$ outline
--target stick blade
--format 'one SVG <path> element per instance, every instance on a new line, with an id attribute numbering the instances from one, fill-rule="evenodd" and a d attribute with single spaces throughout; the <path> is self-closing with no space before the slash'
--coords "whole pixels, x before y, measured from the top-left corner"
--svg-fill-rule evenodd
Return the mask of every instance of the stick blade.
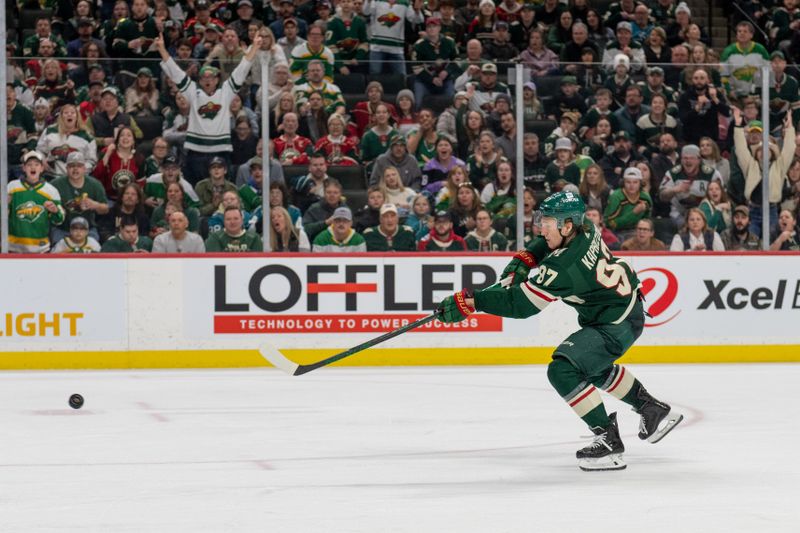
<path id="1" fill-rule="evenodd" d="M 276 348 L 268 343 L 262 343 L 258 348 L 260 355 L 275 367 L 285 372 L 290 375 L 295 375 L 300 365 L 291 361 L 287 358 Z"/>

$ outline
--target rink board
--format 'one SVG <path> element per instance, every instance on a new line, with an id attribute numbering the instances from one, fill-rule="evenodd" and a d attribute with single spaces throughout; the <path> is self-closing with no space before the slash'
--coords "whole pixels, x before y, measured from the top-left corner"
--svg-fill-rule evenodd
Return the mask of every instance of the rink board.
<path id="1" fill-rule="evenodd" d="M 479 288 L 494 284 L 508 260 L 508 254 L 276 254 L 268 256 L 250 254 L 239 256 L 113 256 L 46 258 L 11 257 L 0 259 L 0 275 L 4 281 L 4 296 L 0 302 L 0 369 L 82 369 L 248 367 L 267 365 L 255 350 L 265 339 L 298 363 L 313 362 L 429 314 L 440 299 L 467 284 Z M 650 315 L 643 335 L 623 360 L 633 363 L 800 362 L 800 255 L 761 253 L 744 255 L 720 254 L 633 254 L 624 256 L 639 275 Z M 519 321 L 478 314 L 455 326 L 435 322 L 340 362 L 351 366 L 547 364 L 554 347 L 578 327 L 575 311 L 557 301 L 537 317 Z"/>

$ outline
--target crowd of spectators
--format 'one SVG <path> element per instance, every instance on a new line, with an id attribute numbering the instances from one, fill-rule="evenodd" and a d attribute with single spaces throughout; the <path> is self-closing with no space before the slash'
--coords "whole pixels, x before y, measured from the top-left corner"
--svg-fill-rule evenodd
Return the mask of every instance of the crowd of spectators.
<path id="1" fill-rule="evenodd" d="M 609 248 L 628 250 L 757 250 L 762 246 L 762 153 L 769 152 L 769 216 L 773 250 L 800 250 L 797 220 L 800 207 L 800 138 L 794 131 L 800 116 L 800 92 L 794 60 L 800 53 L 800 1 L 739 2 L 759 26 L 743 21 L 735 25 L 733 43 L 714 49 L 706 29 L 685 3 L 673 0 L 567 1 L 467 0 L 99 0 L 28 0 L 10 4 L 7 90 L 10 250 L 21 253 L 156 252 L 182 253 L 262 251 L 264 237 L 274 251 L 504 251 L 525 246 L 516 242 L 517 139 L 522 136 L 524 236 L 527 243 L 537 232 L 532 216 L 540 199 L 559 189 L 580 194 Z M 769 66 L 769 146 L 762 145 L 761 65 Z M 515 93 L 507 74 L 513 65 L 524 66 L 522 123 L 517 122 Z M 262 195 L 268 194 L 269 221 L 262 216 Z M 263 137 L 269 138 L 269 153 L 263 153 Z"/>

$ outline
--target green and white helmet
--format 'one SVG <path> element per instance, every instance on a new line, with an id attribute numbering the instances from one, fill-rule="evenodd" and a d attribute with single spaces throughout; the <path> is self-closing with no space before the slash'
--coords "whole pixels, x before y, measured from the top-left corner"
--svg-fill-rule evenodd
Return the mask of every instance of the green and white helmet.
<path id="1" fill-rule="evenodd" d="M 551 195 L 544 200 L 540 205 L 538 213 L 540 217 L 549 217 L 557 219 L 557 227 L 560 229 L 569 218 L 576 227 L 583 224 L 586 209 L 584 202 L 578 194 L 571 192 L 565 192 L 561 191 Z"/>

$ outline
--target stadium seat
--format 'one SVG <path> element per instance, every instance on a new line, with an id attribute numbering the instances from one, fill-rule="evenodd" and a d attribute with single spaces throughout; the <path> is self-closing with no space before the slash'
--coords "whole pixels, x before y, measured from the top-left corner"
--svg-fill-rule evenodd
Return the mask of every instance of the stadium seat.
<path id="1" fill-rule="evenodd" d="M 534 120 L 532 121 L 525 121 L 524 128 L 525 133 L 534 133 L 539 137 L 540 143 L 544 141 L 546 137 L 550 135 L 557 126 L 556 122 L 551 120 Z"/>
<path id="2" fill-rule="evenodd" d="M 375 74 L 369 76 L 369 81 L 377 81 L 382 84 L 385 95 L 390 93 L 395 94 L 401 90 L 407 88 L 406 83 L 406 75 L 392 73 L 390 74 Z"/>
<path id="3" fill-rule="evenodd" d="M 453 97 L 446 95 L 436 95 L 428 94 L 423 98 L 422 107 L 426 107 L 431 109 L 438 115 L 453 103 Z"/>
<path id="4" fill-rule="evenodd" d="M 653 219 L 654 225 L 654 236 L 666 244 L 668 249 L 675 234 L 677 233 L 677 229 L 671 219 L 667 217 L 657 217 Z"/>
<path id="5" fill-rule="evenodd" d="M 154 139 L 162 134 L 162 118 L 158 116 L 143 116 L 141 117 L 135 117 L 136 122 L 142 131 L 143 135 L 143 140 L 150 140 Z"/>
<path id="6" fill-rule="evenodd" d="M 27 29 L 22 29 L 21 39 L 21 43 L 24 43 L 27 38 L 31 36 L 36 34 L 36 33 L 35 29 L 31 28 L 25 28 Z M 20 57 L 22 55 L 22 51 L 20 47 L 17 53 Z"/>
<path id="7" fill-rule="evenodd" d="M 328 166 L 328 174 L 341 182 L 344 190 L 353 189 L 361 191 L 366 191 L 366 181 L 363 167 L 359 165 L 360 166 Z"/>
<path id="8" fill-rule="evenodd" d="M 308 165 L 289 165 L 283 167 L 284 178 L 287 184 L 291 184 L 294 178 L 308 174 Z"/>
<path id="9" fill-rule="evenodd" d="M 537 76 L 534 81 L 537 88 L 537 96 L 542 97 L 554 97 L 559 93 L 561 81 L 562 76 Z"/>
<path id="10" fill-rule="evenodd" d="M 342 93 L 357 94 L 363 99 L 366 85 L 366 80 L 364 74 L 352 73 L 348 76 L 338 75 L 334 76 L 334 83 L 338 86 Z"/>
<path id="11" fill-rule="evenodd" d="M 367 200 L 368 194 L 366 190 L 344 190 L 342 194 L 345 198 L 347 204 L 355 216 L 356 212 L 367 204 Z"/>
<path id="12" fill-rule="evenodd" d="M 35 29 L 37 19 L 42 18 L 52 19 L 53 11 L 52 9 L 35 10 L 33 9 L 22 9 L 20 12 L 20 28 L 25 29 Z"/>
<path id="13" fill-rule="evenodd" d="M 124 71 L 118 71 L 114 77 L 114 85 L 119 89 L 120 93 L 124 95 L 125 91 L 134 83 L 136 79 L 136 75 L 132 73 Z"/>
<path id="14" fill-rule="evenodd" d="M 144 140 L 136 143 L 136 150 L 137 154 L 141 154 L 145 157 L 149 157 L 152 153 L 152 148 L 153 142 L 150 140 Z"/>
<path id="15" fill-rule="evenodd" d="M 355 94 L 343 93 L 343 97 L 346 103 L 346 108 L 351 111 L 358 102 L 364 101 L 365 97 L 363 92 L 359 94 Z"/>

